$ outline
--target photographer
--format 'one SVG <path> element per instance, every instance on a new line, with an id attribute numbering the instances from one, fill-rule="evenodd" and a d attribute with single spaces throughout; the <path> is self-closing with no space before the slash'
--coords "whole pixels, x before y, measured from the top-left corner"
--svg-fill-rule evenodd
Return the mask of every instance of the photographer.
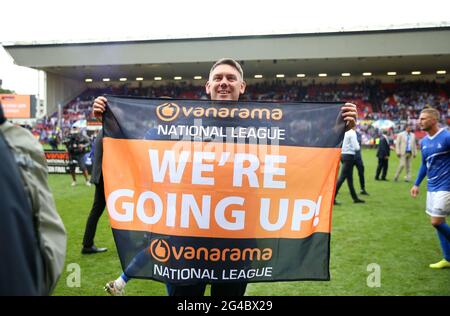
<path id="1" fill-rule="evenodd" d="M 64 142 L 67 148 L 69 155 L 69 168 L 73 181 L 71 186 L 76 186 L 76 173 L 75 175 L 76 166 L 78 165 L 83 173 L 85 180 L 87 186 L 92 186 L 88 178 L 88 171 L 86 166 L 84 162 L 84 156 L 88 149 L 90 145 L 89 139 L 85 136 L 81 134 L 77 128 L 72 127 L 71 133 L 67 136 Z"/>

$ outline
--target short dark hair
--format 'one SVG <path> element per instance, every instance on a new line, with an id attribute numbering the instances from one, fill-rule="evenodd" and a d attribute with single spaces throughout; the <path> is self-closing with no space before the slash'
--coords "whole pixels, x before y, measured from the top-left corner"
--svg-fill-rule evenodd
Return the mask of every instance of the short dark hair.
<path id="1" fill-rule="evenodd" d="M 231 58 L 222 58 L 215 62 L 215 64 L 211 67 L 209 75 L 210 78 L 213 71 L 217 66 L 225 64 L 226 65 L 232 66 L 234 68 L 238 71 L 243 81 L 244 77 L 243 70 L 240 64 L 235 60 Z"/>

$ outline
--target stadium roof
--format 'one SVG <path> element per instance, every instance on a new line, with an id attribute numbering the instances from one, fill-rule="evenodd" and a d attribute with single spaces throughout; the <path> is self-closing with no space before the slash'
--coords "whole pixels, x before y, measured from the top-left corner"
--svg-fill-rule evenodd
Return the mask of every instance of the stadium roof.
<path id="1" fill-rule="evenodd" d="M 222 57 L 231 57 L 243 62 L 247 78 L 260 73 L 269 78 L 281 73 L 288 77 L 294 77 L 299 73 L 315 76 L 319 73 L 324 72 L 330 75 L 339 75 L 343 72 L 358 74 L 368 71 L 374 74 L 384 74 L 389 71 L 394 71 L 400 74 L 409 74 L 414 70 L 419 70 L 424 74 L 433 74 L 440 69 L 450 70 L 450 26 L 444 27 L 347 32 L 313 33 L 275 35 L 218 37 L 212 38 L 120 41 L 110 42 L 66 43 L 2 44 L 18 65 L 29 67 L 75 79 L 92 78 L 97 81 L 107 77 L 114 81 L 122 77 L 132 78 L 139 77 L 151 80 L 157 76 L 167 80 L 179 75 L 187 80 L 198 75 L 206 77 L 212 62 Z"/>

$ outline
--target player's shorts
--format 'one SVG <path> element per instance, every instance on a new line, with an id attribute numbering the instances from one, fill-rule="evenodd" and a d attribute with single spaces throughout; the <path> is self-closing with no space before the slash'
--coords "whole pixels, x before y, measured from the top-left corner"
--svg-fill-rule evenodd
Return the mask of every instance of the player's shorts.
<path id="1" fill-rule="evenodd" d="M 445 217 L 450 215 L 450 191 L 438 191 L 434 192 L 427 192 L 426 211 L 427 214 L 434 217 Z"/>

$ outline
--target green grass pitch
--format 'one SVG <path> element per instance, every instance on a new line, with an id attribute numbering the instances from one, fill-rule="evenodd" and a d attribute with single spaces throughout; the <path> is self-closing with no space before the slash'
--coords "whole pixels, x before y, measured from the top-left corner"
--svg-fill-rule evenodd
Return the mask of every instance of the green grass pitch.
<path id="1" fill-rule="evenodd" d="M 343 296 L 446 295 L 450 295 L 450 269 L 434 270 L 429 268 L 427 264 L 439 261 L 442 257 L 436 233 L 424 211 L 426 192 L 426 180 L 422 183 L 420 196 L 416 199 L 409 197 L 409 190 L 412 184 L 402 181 L 394 182 L 393 177 L 398 161 L 392 151 L 389 163 L 388 182 L 374 181 L 376 163 L 375 150 L 363 150 L 363 157 L 366 169 L 366 186 L 370 196 L 360 196 L 366 200 L 366 204 L 353 204 L 345 182 L 337 198 L 342 204 L 333 208 L 330 264 L 331 280 L 327 282 L 313 282 L 309 281 L 289 282 L 254 283 L 248 285 L 246 295 L 251 296 L 301 296 L 305 295 L 322 296 L 336 295 Z M 117 278 L 122 271 L 113 239 L 106 210 L 99 221 L 95 242 L 99 247 L 109 247 L 106 253 L 85 256 L 80 253 L 85 224 L 90 210 L 94 192 L 94 186 L 88 187 L 83 184 L 82 177 L 78 176 L 78 186 L 72 188 L 70 175 L 49 175 L 49 182 L 52 189 L 58 210 L 65 224 L 68 234 L 68 245 L 64 271 L 53 294 L 57 296 L 107 296 L 103 289 L 106 282 Z M 137 295 L 156 296 L 166 295 L 164 284 L 156 281 L 135 279 L 129 282 L 126 288 L 126 295 Z M 380 268 L 380 287 L 370 287 L 367 282 L 374 270 L 368 271 L 368 265 L 376 263 Z M 73 285 L 73 262 L 80 267 L 81 283 Z M 420 155 L 413 162 L 413 178 L 416 175 L 420 162 Z M 359 184 L 356 169 L 354 173 L 355 187 L 359 193 Z"/>

